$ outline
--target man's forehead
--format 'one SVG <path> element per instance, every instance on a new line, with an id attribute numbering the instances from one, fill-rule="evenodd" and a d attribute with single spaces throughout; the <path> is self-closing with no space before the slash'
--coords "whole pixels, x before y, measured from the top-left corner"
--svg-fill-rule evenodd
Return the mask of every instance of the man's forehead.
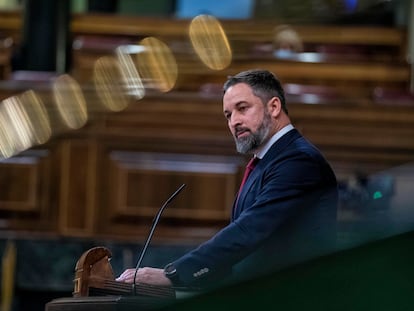
<path id="1" fill-rule="evenodd" d="M 228 88 L 223 97 L 224 99 L 227 98 L 233 98 L 237 96 L 243 96 L 252 94 L 252 89 L 247 84 L 243 83 L 238 83 Z"/>

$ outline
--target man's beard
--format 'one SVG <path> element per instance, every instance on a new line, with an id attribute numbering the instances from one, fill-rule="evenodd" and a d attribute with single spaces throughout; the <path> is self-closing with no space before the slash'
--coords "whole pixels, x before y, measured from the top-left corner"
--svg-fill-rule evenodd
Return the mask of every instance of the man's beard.
<path id="1" fill-rule="evenodd" d="M 235 136 L 235 142 L 237 151 L 242 154 L 254 153 L 254 151 L 258 149 L 268 138 L 268 136 L 270 131 L 271 115 L 265 112 L 262 123 L 259 127 L 256 132 L 250 132 L 250 134 L 244 137 L 236 138 Z"/>

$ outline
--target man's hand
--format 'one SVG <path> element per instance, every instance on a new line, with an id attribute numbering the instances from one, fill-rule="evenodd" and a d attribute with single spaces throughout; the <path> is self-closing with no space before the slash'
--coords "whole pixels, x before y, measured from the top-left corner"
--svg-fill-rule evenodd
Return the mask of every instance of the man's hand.
<path id="1" fill-rule="evenodd" d="M 136 276 L 136 283 L 144 283 L 153 285 L 164 286 L 172 286 L 171 282 L 164 274 L 164 270 L 157 268 L 146 267 L 138 269 Z M 133 279 L 135 274 L 136 269 L 127 269 L 115 280 L 117 281 L 129 283 L 134 283 Z"/>

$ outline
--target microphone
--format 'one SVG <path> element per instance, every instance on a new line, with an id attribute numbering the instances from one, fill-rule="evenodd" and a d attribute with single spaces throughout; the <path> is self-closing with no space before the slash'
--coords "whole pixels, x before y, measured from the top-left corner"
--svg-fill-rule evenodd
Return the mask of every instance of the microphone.
<path id="1" fill-rule="evenodd" d="M 152 225 L 150 229 L 149 234 L 146 240 L 138 261 L 136 265 L 133 281 L 134 296 L 135 294 L 136 296 L 136 278 L 138 270 L 140 267 L 145 254 L 152 237 L 155 230 L 155 228 L 160 218 L 162 213 L 167 206 L 181 191 L 185 186 L 185 184 L 182 184 L 165 202 L 161 207 L 154 218 L 153 219 Z"/>

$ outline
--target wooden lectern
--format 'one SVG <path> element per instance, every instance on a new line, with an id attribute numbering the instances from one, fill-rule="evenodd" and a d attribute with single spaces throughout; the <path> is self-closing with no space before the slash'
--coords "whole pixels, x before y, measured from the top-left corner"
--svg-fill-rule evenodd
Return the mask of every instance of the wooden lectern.
<path id="1" fill-rule="evenodd" d="M 104 247 L 95 247 L 82 254 L 76 264 L 75 273 L 73 297 L 62 298 L 54 299 L 46 304 L 45 311 L 118 311 L 141 310 L 151 310 L 175 301 L 175 292 L 172 287 L 156 286 L 140 283 L 134 285 L 116 281 L 109 261 L 112 255 L 110 251 Z"/>

